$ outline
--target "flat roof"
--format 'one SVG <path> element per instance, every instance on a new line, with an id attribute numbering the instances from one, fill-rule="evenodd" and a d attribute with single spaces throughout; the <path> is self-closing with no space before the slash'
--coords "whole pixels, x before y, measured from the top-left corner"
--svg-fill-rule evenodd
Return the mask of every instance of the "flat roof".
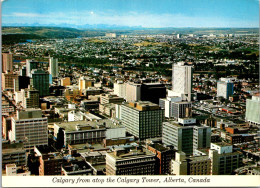
<path id="1" fill-rule="evenodd" d="M 195 156 L 191 157 L 187 158 L 187 159 L 192 161 L 193 162 L 201 161 L 210 160 L 209 156 Z"/>
<path id="2" fill-rule="evenodd" d="M 102 120 L 86 121 L 80 121 L 64 122 L 54 123 L 61 128 L 65 129 L 65 131 L 70 132 L 74 131 L 78 131 L 76 127 L 77 125 L 81 126 L 81 130 L 87 130 L 87 125 L 89 128 L 89 130 L 94 129 L 100 129 L 96 126 L 104 126 L 104 128 L 123 128 L 123 126 L 116 124 L 115 124 L 109 119 L 100 119 Z"/>
<path id="3" fill-rule="evenodd" d="M 216 142 L 218 143 L 213 143 L 211 144 L 215 144 L 215 145 L 223 147 L 224 146 L 233 146 L 231 144 L 223 142 Z"/>
<path id="4" fill-rule="evenodd" d="M 91 144 L 85 143 L 87 144 L 77 144 L 71 145 L 69 146 L 73 149 L 77 149 L 78 150 L 77 152 L 81 154 L 93 152 L 103 152 L 101 151 L 91 151 L 94 150 L 103 150 L 101 149 L 105 150 L 109 148 L 102 147 L 104 146 L 100 144 Z"/>
<path id="5" fill-rule="evenodd" d="M 161 151 L 165 151 L 169 150 L 169 149 L 160 144 L 158 144 L 156 143 L 149 146 L 157 150 L 163 152 Z"/>
<path id="6" fill-rule="evenodd" d="M 182 125 L 175 121 L 167 121 L 162 123 L 168 123 L 172 125 L 173 126 L 175 126 L 181 128 L 191 128 L 192 127 L 193 129 L 194 125 Z"/>
<path id="7" fill-rule="evenodd" d="M 3 154 L 10 153 L 19 153 L 27 151 L 22 147 L 19 147 L 15 148 L 14 146 L 13 148 L 9 147 L 11 148 L 9 148 L 4 149 L 3 147 L 2 152 Z"/>
<path id="8" fill-rule="evenodd" d="M 107 154 L 111 155 L 113 158 L 118 159 L 123 159 L 121 160 L 135 158 L 142 156 L 154 156 L 155 154 L 146 149 L 143 150 L 145 151 L 135 150 L 131 151 L 127 153 L 119 155 L 115 155 L 115 153 L 113 152 Z"/>

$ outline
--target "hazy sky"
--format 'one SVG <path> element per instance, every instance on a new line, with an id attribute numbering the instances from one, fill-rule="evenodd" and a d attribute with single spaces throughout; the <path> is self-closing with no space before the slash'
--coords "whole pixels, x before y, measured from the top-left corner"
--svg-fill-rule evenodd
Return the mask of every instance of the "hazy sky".
<path id="1" fill-rule="evenodd" d="M 5 0 L 2 4 L 2 23 L 11 25 L 15 23 L 24 24 L 32 24 L 36 23 L 43 24 L 71 24 L 75 25 L 96 24 L 103 24 L 127 26 L 158 27 L 259 27 L 259 0 Z"/>

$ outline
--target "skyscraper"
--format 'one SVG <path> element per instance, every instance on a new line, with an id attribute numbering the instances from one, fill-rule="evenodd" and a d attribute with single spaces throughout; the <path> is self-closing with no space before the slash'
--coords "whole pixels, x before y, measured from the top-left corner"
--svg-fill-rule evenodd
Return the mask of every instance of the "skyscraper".
<path id="1" fill-rule="evenodd" d="M 26 60 L 26 76 L 32 77 L 31 76 L 31 71 L 34 69 L 38 69 L 39 67 L 39 62 L 33 60 L 27 59 Z"/>
<path id="2" fill-rule="evenodd" d="M 52 56 L 49 60 L 49 72 L 52 76 L 52 78 L 57 77 L 58 77 L 58 59 L 54 59 Z"/>
<path id="3" fill-rule="evenodd" d="M 38 108 L 39 106 L 39 94 L 38 90 L 37 90 L 31 86 L 28 87 L 30 88 L 22 89 L 21 91 L 15 92 L 16 98 L 16 103 L 21 102 L 21 105 L 25 108 Z"/>
<path id="4" fill-rule="evenodd" d="M 182 97 L 182 101 L 183 100 L 191 101 L 192 83 L 193 76 L 192 67 L 187 65 L 186 66 L 184 62 L 180 62 L 176 64 L 173 64 L 172 69 L 172 87 L 173 95 L 176 96 Z"/>
<path id="5" fill-rule="evenodd" d="M 246 121 L 248 121 L 253 124 L 260 125 L 260 96 L 252 96 L 252 99 L 247 99 L 246 102 L 246 118 L 245 116 Z"/>
<path id="6" fill-rule="evenodd" d="M 178 124 L 178 122 L 177 122 L 171 121 L 173 122 L 163 122 L 162 135 L 162 143 L 167 146 L 173 146 L 176 150 L 185 152 L 186 155 L 191 155 L 193 152 L 193 126 L 183 126 Z"/>
<path id="7" fill-rule="evenodd" d="M 125 98 L 126 96 L 126 83 L 125 83 L 122 81 L 118 81 L 114 83 L 114 94 L 120 97 Z"/>
<path id="8" fill-rule="evenodd" d="M 128 82 L 130 83 L 126 83 L 126 101 L 128 102 L 132 102 L 136 101 L 141 100 L 141 84 L 139 84 Z"/>
<path id="9" fill-rule="evenodd" d="M 42 70 L 35 70 L 35 69 L 31 71 L 31 73 L 32 83 L 31 83 L 35 89 L 39 91 L 39 96 L 41 97 L 48 96 L 49 94 L 49 74 Z"/>
<path id="10" fill-rule="evenodd" d="M 163 122 L 162 135 L 162 143 L 167 146 L 173 146 L 176 150 L 184 152 L 186 155 L 190 155 L 196 152 L 197 149 L 209 148 L 210 146 L 211 132 L 211 128 L 207 126 L 197 126 L 196 123 L 195 119 L 191 118 L 185 118 L 183 119 L 179 119 L 178 123 L 177 121 Z"/>
<path id="11" fill-rule="evenodd" d="M 141 101 L 137 102 L 131 102 L 127 104 L 121 105 L 121 113 L 122 125 L 126 127 L 127 131 L 128 132 L 133 135 L 139 138 L 140 139 L 152 138 L 157 137 L 161 137 L 162 131 L 162 123 L 164 119 L 164 111 L 157 105 L 153 103 L 145 101 Z"/>
<path id="12" fill-rule="evenodd" d="M 141 100 L 144 101 L 149 101 L 153 103 L 159 104 L 159 99 L 161 98 L 165 98 L 166 96 L 166 88 L 164 84 L 158 83 L 145 83 L 141 85 Z"/>
<path id="13" fill-rule="evenodd" d="M 220 81 L 217 82 L 217 97 L 225 97 L 223 98 L 227 99 L 231 96 L 233 95 L 233 84 L 229 79 L 221 78 Z"/>
<path id="14" fill-rule="evenodd" d="M 5 73 L 2 73 L 2 87 L 3 91 L 5 89 L 14 89 L 15 81 L 16 81 L 17 83 L 18 75 L 11 73 L 9 71 Z"/>
<path id="15" fill-rule="evenodd" d="M 66 78 L 62 78 L 61 81 L 61 86 L 69 86 L 71 84 L 70 79 L 70 77 L 64 77 Z"/>
<path id="16" fill-rule="evenodd" d="M 13 54 L 9 53 L 2 53 L 2 72 L 5 73 L 7 71 L 11 71 L 9 72 L 13 71 Z"/>
<path id="17" fill-rule="evenodd" d="M 89 87 L 95 86 L 94 85 L 95 80 L 94 82 L 94 80 L 86 77 L 80 77 L 79 80 L 79 89 L 81 93 L 83 90 L 88 88 Z"/>

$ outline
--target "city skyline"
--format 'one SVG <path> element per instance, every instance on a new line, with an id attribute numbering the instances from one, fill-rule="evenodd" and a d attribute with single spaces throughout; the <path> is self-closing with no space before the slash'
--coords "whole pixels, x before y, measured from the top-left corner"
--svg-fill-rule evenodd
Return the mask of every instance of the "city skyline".
<path id="1" fill-rule="evenodd" d="M 53 1 L 47 0 L 35 3 L 31 0 L 20 1 L 14 0 L 5 0 L 2 5 L 2 26 L 55 26 L 80 27 L 82 28 L 91 26 L 95 27 L 99 26 L 100 28 L 109 26 L 114 27 L 118 26 L 129 27 L 152 28 L 177 27 L 229 27 L 240 28 L 244 27 L 249 28 L 259 27 L 259 1 L 255 0 L 233 0 L 225 1 L 221 0 L 215 1 L 200 0 L 192 1 L 189 0 L 177 1 L 162 0 L 164 1 L 149 0 L 135 1 L 136 0 L 124 1 L 120 1 L 116 0 L 108 1 L 101 0 L 97 1 L 90 0 L 86 1 L 69 1 L 67 0 L 63 1 L 57 0 Z"/>

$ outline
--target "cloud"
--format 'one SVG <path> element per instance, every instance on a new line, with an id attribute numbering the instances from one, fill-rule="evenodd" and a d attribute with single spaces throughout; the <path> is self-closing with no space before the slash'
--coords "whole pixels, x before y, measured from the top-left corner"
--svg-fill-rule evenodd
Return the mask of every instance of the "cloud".
<path id="1" fill-rule="evenodd" d="M 10 21 L 22 23 L 32 23 L 37 22 L 43 24 L 47 24 L 52 23 L 59 24 L 64 23 L 78 25 L 83 25 L 88 24 L 92 25 L 99 24 L 120 25 L 125 26 L 132 26 L 155 27 L 258 27 L 258 20 L 247 21 L 229 18 L 213 17 L 204 17 L 188 16 L 181 14 L 154 14 L 146 12 L 141 13 L 132 11 L 119 14 L 116 14 L 111 11 L 103 12 L 86 11 L 84 12 L 53 12 L 48 14 L 16 12 L 9 15 L 3 15 L 3 22 Z"/>

